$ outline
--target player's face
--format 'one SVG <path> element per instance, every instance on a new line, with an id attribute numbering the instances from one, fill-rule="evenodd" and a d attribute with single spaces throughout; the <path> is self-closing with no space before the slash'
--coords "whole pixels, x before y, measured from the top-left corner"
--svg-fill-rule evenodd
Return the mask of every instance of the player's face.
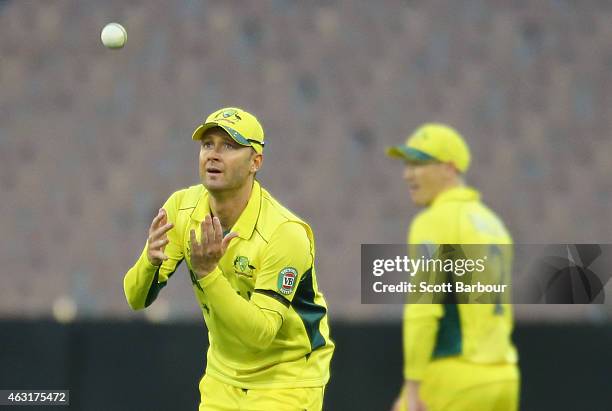
<path id="1" fill-rule="evenodd" d="M 202 183 L 211 193 L 227 192 L 239 189 L 251 181 L 250 177 L 259 169 L 262 159 L 262 155 L 255 152 L 252 147 L 240 145 L 236 142 L 221 128 L 213 128 L 206 132 L 201 140 L 199 159 L 199 171 Z"/>
<path id="2" fill-rule="evenodd" d="M 432 163 L 422 163 L 406 162 L 403 178 L 407 181 L 411 198 L 416 205 L 421 206 L 427 206 L 434 200 L 436 196 L 448 187 L 449 177 L 449 172 L 452 172 L 452 165 L 434 162 Z"/>

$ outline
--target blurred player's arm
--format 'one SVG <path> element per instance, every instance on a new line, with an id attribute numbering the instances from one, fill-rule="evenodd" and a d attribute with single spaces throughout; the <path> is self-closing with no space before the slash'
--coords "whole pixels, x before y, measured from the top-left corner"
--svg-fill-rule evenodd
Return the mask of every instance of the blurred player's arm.
<path id="1" fill-rule="evenodd" d="M 404 376 L 405 380 L 421 381 L 426 368 L 431 359 L 435 344 L 439 326 L 439 320 L 442 316 L 443 312 L 443 307 L 439 304 L 407 304 L 404 309 L 403 332 L 404 372 Z"/>
<path id="2" fill-rule="evenodd" d="M 312 262 L 310 243 L 305 230 L 299 223 L 287 222 L 279 226 L 271 236 L 264 252 L 262 263 L 250 300 L 241 297 L 231 285 L 218 266 L 211 272 L 199 280 L 203 295 L 195 294 L 207 299 L 211 315 L 215 316 L 242 341 L 245 346 L 254 350 L 264 349 L 270 345 L 281 327 L 300 280 L 311 268 Z M 286 295 L 280 293 L 278 288 L 280 271 L 289 267 L 294 268 L 297 274 L 291 293 Z"/>
<path id="3" fill-rule="evenodd" d="M 393 407 L 393 411 L 426 411 L 425 405 L 420 399 L 419 392 L 421 380 L 422 380 L 427 366 L 431 360 L 437 336 L 439 325 L 439 320 L 444 312 L 441 304 L 407 304 L 404 308 L 403 324 L 404 380 L 404 386 Z"/>
<path id="4" fill-rule="evenodd" d="M 126 274 L 124 278 L 124 290 L 128 303 L 132 309 L 137 310 L 147 307 L 155 300 L 160 291 L 167 283 L 168 279 L 174 272 L 182 260 L 183 255 L 179 240 L 179 236 L 173 224 L 177 212 L 176 199 L 173 194 L 168 200 L 153 220 L 149 230 L 147 242 L 139 258 L 135 264 Z"/>

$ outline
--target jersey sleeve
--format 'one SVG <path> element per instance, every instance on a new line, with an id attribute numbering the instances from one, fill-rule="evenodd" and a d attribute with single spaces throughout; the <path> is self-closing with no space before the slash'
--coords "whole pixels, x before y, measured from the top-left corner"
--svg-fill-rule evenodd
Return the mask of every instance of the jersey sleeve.
<path id="1" fill-rule="evenodd" d="M 218 267 L 212 272 L 198 281 L 209 302 L 210 309 L 219 320 L 225 324 L 225 329 L 230 330 L 248 347 L 257 350 L 265 349 L 271 344 L 283 323 L 296 289 L 302 276 L 311 269 L 312 261 L 310 242 L 305 230 L 299 223 L 287 222 L 278 227 L 265 247 L 262 265 L 255 284 L 254 292 L 250 300 L 246 300 L 238 295 Z"/>
<path id="2" fill-rule="evenodd" d="M 420 381 L 423 377 L 425 369 L 431 359 L 435 344 L 439 326 L 439 320 L 443 313 L 441 304 L 409 304 L 404 307 L 403 336 L 404 370 L 404 378 L 407 380 L 413 380 Z"/>
<path id="3" fill-rule="evenodd" d="M 404 362 L 403 373 L 406 380 L 420 381 L 423 377 L 426 368 L 431 359 L 435 345 L 439 327 L 439 321 L 443 314 L 443 307 L 439 304 L 425 303 L 421 304 L 408 304 L 404 306 L 403 327 L 403 346 Z M 415 250 L 422 251 L 421 245 L 431 245 L 439 238 L 436 228 L 429 220 L 429 215 L 423 213 L 413 220 L 407 235 L 407 242 L 409 246 L 409 254 Z"/>
<path id="4" fill-rule="evenodd" d="M 168 221 L 174 224 L 173 228 L 169 230 L 167 234 L 169 242 L 164 251 L 168 259 L 162 262 L 161 266 L 156 266 L 150 263 L 147 256 L 147 245 L 146 243 L 139 258 L 136 262 L 133 267 L 129 269 L 124 278 L 124 290 L 128 303 L 132 309 L 137 310 L 148 307 L 157 297 L 162 288 L 166 286 L 167 282 L 183 259 L 183 252 L 176 222 L 178 207 L 177 193 L 174 193 L 166 202 L 163 207 L 166 212 Z"/>
<path id="5" fill-rule="evenodd" d="M 311 244 L 304 227 L 296 222 L 287 222 L 277 228 L 266 247 L 261 270 L 256 280 L 253 298 L 259 306 L 282 311 L 279 304 L 285 307 L 289 306 L 303 277 L 312 267 L 313 259 L 312 255 Z"/>

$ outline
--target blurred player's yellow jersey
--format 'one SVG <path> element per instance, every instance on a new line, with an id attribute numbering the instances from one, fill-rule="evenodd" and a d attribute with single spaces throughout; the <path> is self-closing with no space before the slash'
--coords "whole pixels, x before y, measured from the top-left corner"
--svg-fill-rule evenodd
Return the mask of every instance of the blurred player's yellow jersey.
<path id="1" fill-rule="evenodd" d="M 421 380 L 430 361 L 445 358 L 456 358 L 475 364 L 504 365 L 517 363 L 517 352 L 511 340 L 513 325 L 512 306 L 507 304 L 449 304 L 409 304 L 405 306 L 404 321 L 404 346 L 405 362 L 404 373 L 406 379 Z M 408 233 L 408 244 L 490 244 L 494 247 L 500 244 L 512 244 L 512 239 L 501 220 L 490 209 L 480 202 L 480 194 L 470 187 L 457 187 L 446 191 L 439 195 L 430 206 L 415 217 Z"/>
<path id="2" fill-rule="evenodd" d="M 247 206 L 231 230 L 239 234 L 232 240 L 217 269 L 198 280 L 190 266 L 190 230 L 195 229 L 199 236 L 201 222 L 210 211 L 208 191 L 200 184 L 174 193 L 164 205 L 169 221 L 175 225 L 168 233 L 169 243 L 165 250 L 168 260 L 163 262 L 159 270 L 148 262 L 145 249 L 139 260 L 125 277 L 125 293 L 133 308 L 142 308 L 152 303 L 158 293 L 183 259 L 187 262 L 196 298 L 201 308 L 209 333 L 209 345 L 206 374 L 222 382 L 245 389 L 270 388 L 323 387 L 329 379 L 329 364 L 335 346 L 329 336 L 326 302 L 318 288 L 314 265 L 315 253 L 314 237 L 311 228 L 277 201 L 255 181 Z M 244 316 L 252 310 L 257 316 Z"/>

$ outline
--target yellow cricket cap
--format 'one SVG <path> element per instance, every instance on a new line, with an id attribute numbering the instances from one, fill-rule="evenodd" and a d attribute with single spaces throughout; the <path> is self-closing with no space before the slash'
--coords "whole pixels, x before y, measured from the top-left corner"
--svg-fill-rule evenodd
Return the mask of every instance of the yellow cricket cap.
<path id="1" fill-rule="evenodd" d="M 386 153 L 389 157 L 418 162 L 435 161 L 453 164 L 460 172 L 465 173 L 469 168 L 471 157 L 469 147 L 461 135 L 455 130 L 447 125 L 434 123 L 427 123 L 416 129 L 411 136 L 409 136 L 404 145 L 390 147 L 386 149 Z"/>
<path id="2" fill-rule="evenodd" d="M 199 140 L 203 137 L 204 132 L 213 127 L 221 127 L 238 143 L 245 146 L 251 146 L 258 153 L 262 153 L 265 144 L 263 128 L 255 116 L 240 108 L 232 107 L 227 107 L 218 110 L 209 115 L 206 119 L 204 123 L 197 127 L 192 136 L 192 140 Z"/>

